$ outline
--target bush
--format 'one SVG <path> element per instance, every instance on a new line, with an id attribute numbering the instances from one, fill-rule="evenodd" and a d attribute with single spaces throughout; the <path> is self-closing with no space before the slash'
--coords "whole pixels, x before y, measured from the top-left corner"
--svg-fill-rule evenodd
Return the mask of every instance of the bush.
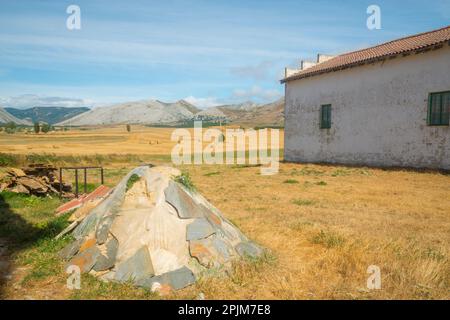
<path id="1" fill-rule="evenodd" d="M 41 128 L 41 132 L 46 133 L 47 133 L 52 130 L 52 128 L 49 124 L 45 123 L 44 123 Z"/>
<path id="2" fill-rule="evenodd" d="M 191 179 L 189 174 L 186 172 L 185 172 L 180 175 L 176 177 L 175 178 L 174 180 L 179 183 L 181 184 L 189 190 L 191 191 L 195 190 L 195 187 Z"/>
<path id="3" fill-rule="evenodd" d="M 126 187 L 126 191 L 130 190 L 133 186 L 134 184 L 140 180 L 140 177 L 136 174 L 132 174 L 134 175 L 131 175 L 127 182 Z"/>

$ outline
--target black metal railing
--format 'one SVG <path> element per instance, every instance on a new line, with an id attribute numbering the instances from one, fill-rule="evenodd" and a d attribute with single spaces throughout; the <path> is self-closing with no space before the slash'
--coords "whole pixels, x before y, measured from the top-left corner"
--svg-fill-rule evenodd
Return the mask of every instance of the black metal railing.
<path id="1" fill-rule="evenodd" d="M 74 170 L 75 172 L 75 195 L 77 199 L 79 196 L 79 172 L 81 169 L 84 173 L 84 193 L 87 193 L 87 171 L 93 169 L 101 170 L 100 171 L 101 181 L 101 185 L 105 184 L 104 183 L 104 171 L 103 167 L 95 166 L 87 166 L 83 167 L 60 167 L 59 170 L 59 183 L 60 181 L 59 187 L 60 197 L 62 196 L 63 190 L 63 170 Z"/>

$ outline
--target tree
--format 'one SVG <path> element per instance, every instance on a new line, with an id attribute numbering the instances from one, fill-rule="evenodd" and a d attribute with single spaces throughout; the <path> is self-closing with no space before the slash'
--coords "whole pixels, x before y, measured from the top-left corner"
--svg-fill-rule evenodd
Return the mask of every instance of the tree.
<path id="1" fill-rule="evenodd" d="M 38 122 L 35 122 L 34 125 L 34 131 L 37 135 L 40 131 L 40 126 Z"/>
<path id="2" fill-rule="evenodd" d="M 127 132 L 131 132 L 131 125 L 129 124 L 127 124 L 126 127 Z"/>
<path id="3" fill-rule="evenodd" d="M 52 129 L 50 125 L 46 123 L 45 122 L 42 126 L 41 130 L 43 133 L 47 133 Z"/>

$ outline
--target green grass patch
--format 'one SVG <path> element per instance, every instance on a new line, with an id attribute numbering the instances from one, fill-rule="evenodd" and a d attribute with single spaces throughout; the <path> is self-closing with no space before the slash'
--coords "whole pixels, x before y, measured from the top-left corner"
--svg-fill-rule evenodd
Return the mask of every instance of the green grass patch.
<path id="1" fill-rule="evenodd" d="M 341 236 L 337 234 L 330 232 L 321 230 L 320 232 L 319 232 L 311 238 L 311 242 L 314 244 L 319 244 L 324 246 L 328 248 L 339 247 L 343 245 L 345 241 L 345 239 Z"/>
<path id="2" fill-rule="evenodd" d="M 314 183 L 319 186 L 325 186 L 328 184 L 324 181 L 321 181 Z"/>
<path id="3" fill-rule="evenodd" d="M 291 175 L 310 176 L 319 176 L 324 174 L 325 172 L 321 170 L 319 170 L 306 166 L 299 170 L 295 169 L 294 168 L 291 172 Z"/>
<path id="4" fill-rule="evenodd" d="M 88 300 L 111 299 L 118 299 L 122 300 L 129 299 L 150 300 L 161 299 L 157 293 L 153 293 L 149 290 L 135 287 L 133 284 L 129 283 L 121 284 L 123 283 L 108 282 L 104 282 L 92 275 L 88 274 L 82 274 L 80 284 L 80 290 L 73 290 L 70 299 L 79 300 Z"/>
<path id="5" fill-rule="evenodd" d="M 298 184 L 299 182 L 298 180 L 292 179 L 288 179 L 284 181 L 283 182 L 283 183 L 288 184 Z"/>
<path id="6" fill-rule="evenodd" d="M 176 177 L 175 178 L 174 180 L 182 185 L 187 189 L 191 191 L 193 191 L 196 189 L 194 185 L 188 172 L 183 172 L 182 174 Z"/>

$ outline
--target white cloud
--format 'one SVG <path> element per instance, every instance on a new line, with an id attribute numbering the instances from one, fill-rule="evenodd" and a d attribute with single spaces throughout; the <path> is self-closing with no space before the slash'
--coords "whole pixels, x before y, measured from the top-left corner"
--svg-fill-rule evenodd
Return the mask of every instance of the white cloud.
<path id="1" fill-rule="evenodd" d="M 256 80 L 263 80 L 269 78 L 271 70 L 274 66 L 274 62 L 270 61 L 263 61 L 256 65 L 246 66 L 234 67 L 230 68 L 230 72 L 238 77 L 255 79 Z"/>
<path id="2" fill-rule="evenodd" d="M 0 97 L 0 105 L 10 107 L 22 109 L 29 108 L 37 106 L 44 107 L 84 107 L 89 106 L 93 103 L 87 100 L 72 98 L 60 97 L 42 96 L 31 94 L 25 94 L 21 95 L 12 97 Z"/>
<path id="3" fill-rule="evenodd" d="M 238 89 L 234 90 L 233 95 L 232 95 L 234 99 L 247 100 L 255 100 L 263 102 L 270 102 L 281 98 L 282 94 L 281 92 L 275 89 L 264 89 L 258 86 L 253 86 L 248 89 Z"/>
<path id="4" fill-rule="evenodd" d="M 221 104 L 218 99 L 214 97 L 198 98 L 193 96 L 189 96 L 189 97 L 184 98 L 184 100 L 200 108 L 207 108 L 216 106 L 221 105 Z"/>

